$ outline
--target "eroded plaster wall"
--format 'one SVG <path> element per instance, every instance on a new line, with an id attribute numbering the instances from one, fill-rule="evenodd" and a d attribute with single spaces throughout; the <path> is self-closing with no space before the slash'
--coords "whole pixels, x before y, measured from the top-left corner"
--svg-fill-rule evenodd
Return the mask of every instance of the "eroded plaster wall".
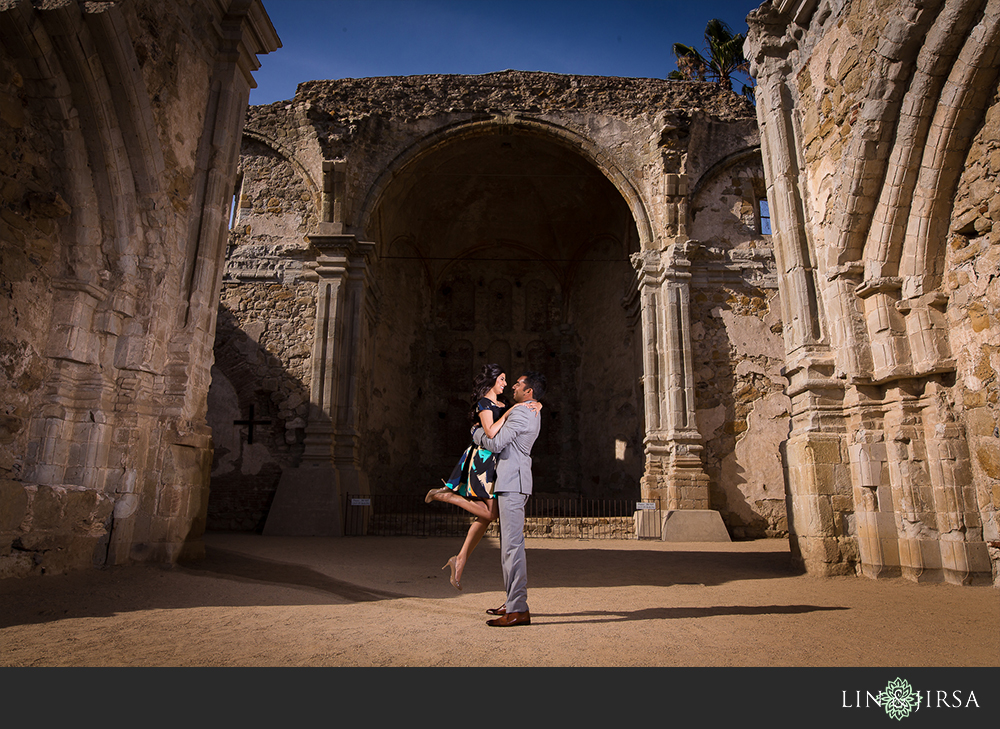
<path id="1" fill-rule="evenodd" d="M 692 286 L 692 334 L 696 370 L 699 426 L 705 437 L 707 469 L 712 480 L 712 501 L 736 538 L 787 536 L 782 445 L 789 432 L 789 402 L 784 392 L 782 326 L 770 230 L 761 218 L 761 201 L 766 202 L 766 188 L 759 152 L 742 151 L 709 174 L 692 197 L 690 235 L 700 243 Z"/>

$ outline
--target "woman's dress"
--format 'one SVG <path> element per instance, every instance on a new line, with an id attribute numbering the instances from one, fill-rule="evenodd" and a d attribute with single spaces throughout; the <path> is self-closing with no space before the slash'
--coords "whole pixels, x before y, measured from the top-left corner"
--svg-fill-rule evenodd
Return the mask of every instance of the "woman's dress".
<path id="1" fill-rule="evenodd" d="M 486 500 L 495 497 L 493 492 L 496 478 L 497 455 L 472 443 L 464 452 L 444 485 L 465 498 Z M 482 398 L 477 404 L 475 427 L 479 427 L 479 412 L 488 409 L 492 411 L 495 423 L 507 409 L 504 405 L 494 403 L 487 398 Z"/>

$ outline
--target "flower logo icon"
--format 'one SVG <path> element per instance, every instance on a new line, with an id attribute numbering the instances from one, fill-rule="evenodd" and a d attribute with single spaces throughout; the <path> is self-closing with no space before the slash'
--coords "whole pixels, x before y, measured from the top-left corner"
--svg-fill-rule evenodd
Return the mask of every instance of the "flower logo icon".
<path id="1" fill-rule="evenodd" d="M 889 682 L 884 690 L 879 694 L 878 699 L 888 715 L 892 718 L 898 720 L 908 716 L 920 706 L 920 695 L 915 693 L 909 683 L 902 679 L 898 678 Z"/>

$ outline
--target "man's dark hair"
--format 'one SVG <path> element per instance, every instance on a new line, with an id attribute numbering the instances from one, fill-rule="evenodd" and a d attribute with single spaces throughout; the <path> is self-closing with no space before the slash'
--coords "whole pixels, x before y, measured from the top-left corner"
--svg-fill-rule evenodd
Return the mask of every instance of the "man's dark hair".
<path id="1" fill-rule="evenodd" d="M 533 399 L 540 400 L 545 393 L 546 383 L 546 378 L 540 373 L 528 371 L 524 375 L 525 385 L 532 390 Z"/>

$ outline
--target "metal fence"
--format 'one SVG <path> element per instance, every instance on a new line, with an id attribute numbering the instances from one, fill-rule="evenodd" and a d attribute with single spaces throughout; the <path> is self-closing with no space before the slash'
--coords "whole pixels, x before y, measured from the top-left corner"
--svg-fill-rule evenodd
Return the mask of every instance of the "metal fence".
<path id="1" fill-rule="evenodd" d="M 659 539 L 661 526 L 659 504 L 632 500 L 569 498 L 531 496 L 526 505 L 525 535 L 531 537 L 597 539 L 633 539 L 642 538 Z M 465 535 L 474 517 L 459 507 L 440 502 L 425 503 L 422 495 L 349 495 L 345 498 L 345 536 L 393 536 L 460 537 Z M 499 521 L 494 521 L 487 530 L 487 536 L 499 537 Z"/>

